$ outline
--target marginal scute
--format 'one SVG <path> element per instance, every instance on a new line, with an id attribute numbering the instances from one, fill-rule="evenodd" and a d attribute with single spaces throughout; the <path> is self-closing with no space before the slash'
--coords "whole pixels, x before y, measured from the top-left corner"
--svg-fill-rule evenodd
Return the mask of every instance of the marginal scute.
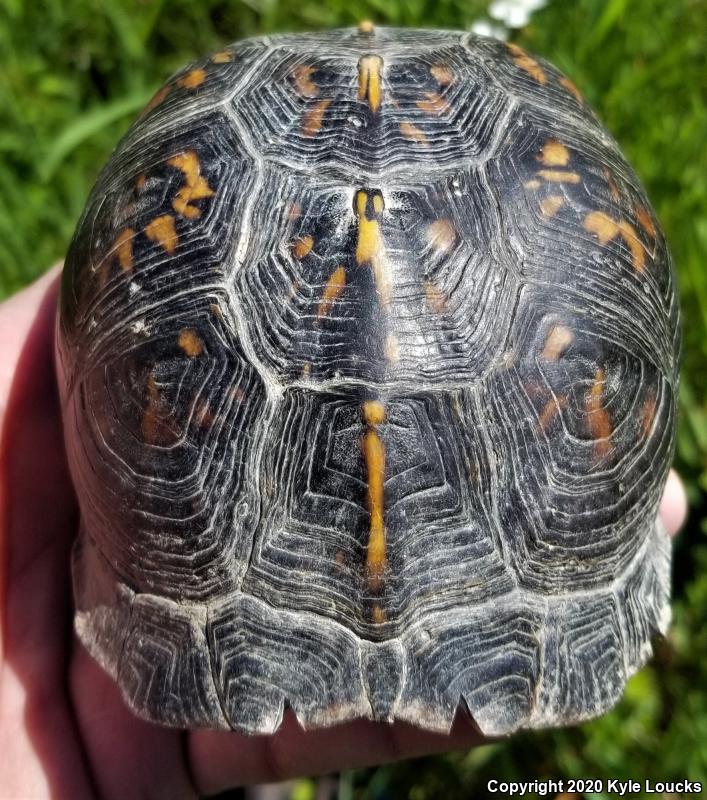
<path id="1" fill-rule="evenodd" d="M 102 171 L 72 242 L 63 278 L 58 346 L 67 454 L 81 507 L 81 530 L 72 557 L 78 636 L 140 716 L 169 725 L 272 733 L 289 712 L 307 729 L 365 718 L 448 732 L 458 713 L 467 711 L 486 735 L 581 722 L 611 708 L 669 623 L 670 543 L 656 513 L 674 446 L 680 339 L 674 277 L 665 240 L 640 183 L 575 87 L 551 65 L 518 47 L 468 33 L 396 30 L 363 23 L 356 29 L 245 40 L 183 69 L 160 90 Z"/>

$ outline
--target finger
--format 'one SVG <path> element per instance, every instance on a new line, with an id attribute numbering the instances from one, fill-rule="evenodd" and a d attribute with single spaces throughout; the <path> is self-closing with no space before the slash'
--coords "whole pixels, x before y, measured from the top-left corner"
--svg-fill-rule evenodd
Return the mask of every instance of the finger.
<path id="1" fill-rule="evenodd" d="M 682 482 L 675 471 L 671 469 L 668 477 L 659 509 L 660 516 L 669 534 L 674 536 L 680 529 L 686 520 L 688 507 L 687 496 Z"/>
<path id="2" fill-rule="evenodd" d="M 37 318 L 37 314 L 44 299 L 49 293 L 55 298 L 57 289 L 56 285 L 61 268 L 59 263 L 25 289 L 14 295 L 0 304 L 0 341 L 2 345 L 0 352 L 0 425 L 4 416 L 9 398 L 12 382 L 23 347 Z M 45 309 L 52 316 L 53 312 L 49 309 Z M 54 298 L 49 304 L 56 304 Z"/>
<path id="3" fill-rule="evenodd" d="M 71 623 L 68 559 L 76 518 L 72 489 L 66 468 L 53 361 L 53 336 L 56 310 L 57 270 L 53 271 L 0 306 L 0 412 L 3 421 L 0 436 L 0 566 L 3 571 L 0 593 L 3 657 L 0 684 L 0 751 L 3 757 L 0 791 L 20 796 L 90 797 L 92 792 L 66 692 L 65 679 Z"/>
<path id="4" fill-rule="evenodd" d="M 70 684 L 77 720 L 93 771 L 98 796 L 104 800 L 145 797 L 179 798 L 183 800 L 196 797 L 184 760 L 184 732 L 151 724 L 135 716 L 123 702 L 115 682 L 88 654 L 84 647 L 75 640 L 74 653 L 70 673 Z"/>
<path id="5" fill-rule="evenodd" d="M 484 740 L 466 716 L 459 715 L 449 735 L 431 733 L 403 723 L 387 724 L 360 720 L 327 729 L 303 731 L 292 713 L 288 711 L 278 732 L 270 736 L 248 736 L 216 731 L 195 731 L 190 735 L 188 753 L 195 785 L 201 794 L 212 794 L 234 786 L 280 780 L 303 775 L 313 775 L 361 767 L 473 746 Z"/>

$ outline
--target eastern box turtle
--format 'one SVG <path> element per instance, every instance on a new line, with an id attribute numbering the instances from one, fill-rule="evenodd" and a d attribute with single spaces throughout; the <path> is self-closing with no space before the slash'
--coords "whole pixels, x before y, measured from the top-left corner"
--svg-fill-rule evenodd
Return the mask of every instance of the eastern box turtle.
<path id="1" fill-rule="evenodd" d="M 98 179 L 74 237 L 64 272 L 58 342 L 68 456 L 83 519 L 73 565 L 79 637 L 140 715 L 170 725 L 273 732 L 289 706 L 304 727 L 326 726 L 354 718 L 403 721 L 446 732 L 460 706 L 487 735 L 576 722 L 602 713 L 618 700 L 627 679 L 649 658 L 652 636 L 668 625 L 670 545 L 656 511 L 673 452 L 680 338 L 674 276 L 665 240 L 639 181 L 573 84 L 552 66 L 515 45 L 466 33 L 362 27 L 358 29 L 244 40 L 184 69 L 160 90 L 122 141 Z"/>

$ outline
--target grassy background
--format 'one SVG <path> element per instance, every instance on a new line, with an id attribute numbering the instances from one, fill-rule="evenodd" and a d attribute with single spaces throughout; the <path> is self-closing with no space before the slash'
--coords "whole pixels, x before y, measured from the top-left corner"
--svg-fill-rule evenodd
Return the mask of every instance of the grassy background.
<path id="1" fill-rule="evenodd" d="M 707 7 L 702 0 L 553 0 L 512 38 L 555 63 L 575 81 L 618 140 L 646 186 L 671 243 L 680 278 L 685 325 L 684 363 L 677 462 L 690 490 L 691 518 L 675 549 L 675 624 L 651 665 L 632 680 L 619 707 L 604 718 L 572 730 L 522 736 L 470 752 L 344 774 L 337 780 L 339 797 L 397 797 L 422 798 L 483 796 L 488 778 L 589 777 L 707 779 L 707 525 L 705 517 L 707 489 Z M 2 0 L 0 18 L 0 297 L 22 286 L 62 256 L 96 172 L 129 123 L 160 83 L 181 64 L 237 38 L 262 32 L 348 25 L 368 16 L 381 23 L 464 29 L 484 15 L 486 3 L 475 0 L 345 0 L 282 2 L 278 0 L 174 0 Z M 298 800 L 315 797 L 315 782 L 299 781 L 292 792 Z"/>

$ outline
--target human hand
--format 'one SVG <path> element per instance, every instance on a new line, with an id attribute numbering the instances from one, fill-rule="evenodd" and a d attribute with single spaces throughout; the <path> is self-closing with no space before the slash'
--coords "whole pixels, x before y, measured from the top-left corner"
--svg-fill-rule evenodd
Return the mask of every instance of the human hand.
<path id="1" fill-rule="evenodd" d="M 190 798 L 218 792 L 232 786 L 351 768 L 470 746 L 483 741 L 471 723 L 460 714 L 449 736 L 424 732 L 405 724 L 386 725 L 362 720 L 330 729 L 304 733 L 289 712 L 276 735 L 249 737 L 227 732 L 171 730 L 139 720 L 126 708 L 112 679 L 91 659 L 73 635 L 69 554 L 79 515 L 65 462 L 60 413 L 54 377 L 53 348 L 58 268 L 0 306 L 0 798 L 104 798 L 149 797 Z M 684 522 L 687 507 L 684 489 L 676 475 L 671 473 L 659 511 L 668 531 L 673 535 Z"/>

